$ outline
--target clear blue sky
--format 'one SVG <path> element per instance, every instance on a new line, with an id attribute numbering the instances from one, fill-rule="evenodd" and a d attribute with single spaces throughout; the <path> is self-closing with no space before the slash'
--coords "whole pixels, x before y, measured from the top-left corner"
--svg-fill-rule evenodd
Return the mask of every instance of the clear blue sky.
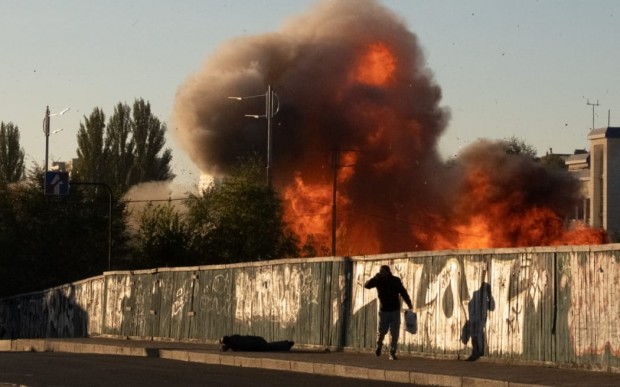
<path id="1" fill-rule="evenodd" d="M 153 111 L 163 122 L 169 122 L 176 91 L 186 78 L 200 68 L 208 56 L 221 44 L 236 37 L 276 31 L 289 16 L 305 12 L 316 0 L 166 0 L 98 1 L 68 0 L 46 1 L 3 0 L 0 5 L 0 120 L 18 125 L 28 165 L 34 160 L 42 166 L 45 155 L 45 138 L 41 125 L 47 105 L 54 114 L 70 106 L 70 111 L 61 117 L 52 117 L 51 130 L 64 130 L 50 136 L 50 160 L 63 161 L 76 157 L 76 135 L 80 122 L 96 107 L 101 107 L 109 118 L 117 102 L 133 103 L 135 97 L 151 101 Z M 459 1 L 381 0 L 383 4 L 401 16 L 416 35 L 424 49 L 428 65 L 443 91 L 442 105 L 451 108 L 452 118 L 440 142 L 441 154 L 448 158 L 477 138 L 499 139 L 517 136 L 534 146 L 542 156 L 551 147 L 555 153 L 571 153 L 578 148 L 587 148 L 586 136 L 592 124 L 592 108 L 586 101 L 601 103 L 595 110 L 595 127 L 606 126 L 610 109 L 612 126 L 620 126 L 620 1 L 529 1 Z M 189 188 L 198 181 L 199 173 L 170 134 L 166 143 L 173 151 L 173 168 L 178 177 L 175 181 Z"/>

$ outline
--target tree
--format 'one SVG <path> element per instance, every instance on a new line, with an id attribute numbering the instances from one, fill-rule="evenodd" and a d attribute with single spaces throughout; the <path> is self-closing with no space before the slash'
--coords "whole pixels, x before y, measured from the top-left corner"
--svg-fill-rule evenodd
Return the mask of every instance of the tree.
<path id="1" fill-rule="evenodd" d="M 0 184 L 5 184 L 17 182 L 23 178 L 25 170 L 24 163 L 25 152 L 20 146 L 20 135 L 18 127 L 10 122 L 6 124 L 4 122 L 0 122 Z"/>
<path id="2" fill-rule="evenodd" d="M 502 140 L 506 153 L 511 154 L 528 156 L 533 158 L 537 158 L 537 151 L 532 145 L 526 144 L 524 140 L 520 139 L 515 136 L 510 137 L 512 138 Z"/>
<path id="3" fill-rule="evenodd" d="M 0 186 L 0 251 L 5 252 L 0 254 L 0 294 L 8 294 L 4 291 L 12 288 L 11 278 L 2 278 L 2 276 L 9 277 L 9 273 L 13 273 L 14 265 L 14 252 L 18 251 L 21 243 L 16 232 L 16 215 L 10 198 L 11 192 L 17 184 L 8 185 L 7 183 Z"/>
<path id="4" fill-rule="evenodd" d="M 110 118 L 106 131 L 105 150 L 108 173 L 107 183 L 113 187 L 114 191 L 120 194 L 126 192 L 130 185 L 130 175 L 134 160 L 134 153 L 135 143 L 131 137 L 133 124 L 131 117 L 131 110 L 127 104 L 118 103 L 115 108 L 114 113 Z"/>
<path id="5" fill-rule="evenodd" d="M 164 205 L 154 205 L 149 202 L 142 212 L 140 218 L 139 229 L 136 238 L 136 248 L 140 266 L 147 267 L 176 266 L 181 266 L 190 263 L 191 255 L 189 251 L 190 233 L 187 225 L 178 210 L 168 202 Z"/>
<path id="6" fill-rule="evenodd" d="M 134 104 L 133 117 L 131 109 L 128 104 L 118 103 L 106 127 L 104 114 L 101 109 L 95 108 L 89 117 L 85 117 L 85 123 L 81 124 L 78 133 L 78 157 L 76 177 L 82 181 L 103 182 L 109 185 L 114 191 L 116 196 L 121 196 L 133 185 L 144 182 L 170 180 L 174 178 L 170 165 L 172 158 L 171 149 L 162 150 L 165 144 L 165 135 L 166 127 L 151 112 L 150 104 L 141 99 L 137 99 Z"/>
<path id="7" fill-rule="evenodd" d="M 0 227 L 9 230 L 8 239 L 0 243 L 0 247 L 9 248 L 10 254 L 2 255 L 8 259 L 2 263 L 2 268 L 8 270 L 0 270 L 0 293 L 5 295 L 42 289 L 100 274 L 108 268 L 108 199 L 97 195 L 89 198 L 81 186 L 72 187 L 70 196 L 42 195 L 43 169 L 37 168 L 29 173 L 23 181 L 5 190 L 7 196 L 0 203 L 3 214 Z M 121 251 L 123 240 L 122 203 L 113 203 L 113 219 L 119 219 L 113 223 L 113 252 Z"/>
<path id="8" fill-rule="evenodd" d="M 80 127 L 77 135 L 78 147 L 77 151 L 78 161 L 74 168 L 74 173 L 73 177 L 82 181 L 101 182 L 105 180 L 102 165 L 105 165 L 104 155 L 104 145 L 103 138 L 105 127 L 105 115 L 100 108 L 95 108 L 89 117 L 84 116 L 84 124 L 80 123 Z"/>
<path id="9" fill-rule="evenodd" d="M 279 258 L 298 255 L 297 238 L 286 226 L 283 220 L 283 210 L 281 200 L 275 191 L 264 184 L 262 163 L 256 157 L 242 162 L 232 171 L 231 175 L 215 181 L 199 196 L 193 196 L 187 201 L 189 226 L 192 231 L 192 247 L 209 263 L 228 263 Z"/>
<path id="10" fill-rule="evenodd" d="M 150 103 L 146 102 L 143 99 L 139 99 L 134 102 L 133 109 L 133 140 L 135 144 L 135 149 L 133 167 L 130 181 L 133 185 L 140 182 L 153 181 L 160 181 L 171 180 L 174 176 L 171 171 L 170 164 L 172 157 L 170 149 L 166 149 L 160 157 L 158 155 L 165 144 L 165 135 L 166 127 L 151 112 Z"/>

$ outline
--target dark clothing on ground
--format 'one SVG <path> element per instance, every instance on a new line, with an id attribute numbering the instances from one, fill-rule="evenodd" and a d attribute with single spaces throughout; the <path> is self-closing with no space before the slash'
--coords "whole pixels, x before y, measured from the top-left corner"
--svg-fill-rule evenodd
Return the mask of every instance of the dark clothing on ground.
<path id="1" fill-rule="evenodd" d="M 285 341 L 267 342 L 264 338 L 259 336 L 239 335 L 233 335 L 229 336 L 224 336 L 220 341 L 221 346 L 220 351 L 224 352 L 230 349 L 234 351 L 288 351 L 294 345 L 294 341 Z"/>

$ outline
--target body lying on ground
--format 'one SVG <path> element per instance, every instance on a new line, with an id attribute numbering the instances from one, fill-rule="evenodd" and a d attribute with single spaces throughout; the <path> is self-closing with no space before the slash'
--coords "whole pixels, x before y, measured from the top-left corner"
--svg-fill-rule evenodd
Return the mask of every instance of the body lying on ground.
<path id="1" fill-rule="evenodd" d="M 232 335 L 230 336 L 224 336 L 220 341 L 221 346 L 219 351 L 224 352 L 230 349 L 234 351 L 288 351 L 295 343 L 287 340 L 283 341 L 267 342 L 263 337 L 247 335 Z"/>

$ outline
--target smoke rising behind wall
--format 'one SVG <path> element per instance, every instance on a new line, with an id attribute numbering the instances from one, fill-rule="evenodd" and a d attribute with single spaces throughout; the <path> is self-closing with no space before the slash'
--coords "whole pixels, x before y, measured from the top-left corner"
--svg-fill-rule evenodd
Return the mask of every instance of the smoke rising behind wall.
<path id="1" fill-rule="evenodd" d="M 498 142 L 482 142 L 465 151 L 463 157 L 447 165 L 438 155 L 437 144 L 449 121 L 449 110 L 441 105 L 441 90 L 427 66 L 416 35 L 410 31 L 401 18 L 375 0 L 322 1 L 306 13 L 290 20 L 277 32 L 232 40 L 224 44 L 180 87 L 175 101 L 174 122 L 180 143 L 203 172 L 214 176 L 225 175 L 241 156 L 257 151 L 265 157 L 267 137 L 265 120 L 248 118 L 246 114 L 265 115 L 265 99 L 260 97 L 239 101 L 226 98 L 230 96 L 256 96 L 264 93 L 271 84 L 278 96 L 280 109 L 273 122 L 272 175 L 275 188 L 283 194 L 289 224 L 303 239 L 311 235 L 319 245 L 329 246 L 331 238 L 331 212 L 334 166 L 337 172 L 337 254 L 364 254 L 442 248 L 504 247 L 521 244 L 562 243 L 563 217 L 579 198 L 575 181 L 566 174 L 558 176 L 532 161 L 508 157 Z M 527 231 L 515 221 L 504 234 L 498 230 L 497 219 L 490 218 L 484 203 L 495 204 L 504 203 L 495 216 L 530 213 L 532 208 L 545 209 L 535 223 L 540 223 L 542 217 L 550 217 L 556 239 L 519 238 Z M 468 206 L 473 199 L 483 201 L 477 206 Z M 507 167 L 499 174 L 493 168 Z M 531 187 L 532 175 L 537 183 Z M 515 196 L 514 189 L 524 194 Z"/>

